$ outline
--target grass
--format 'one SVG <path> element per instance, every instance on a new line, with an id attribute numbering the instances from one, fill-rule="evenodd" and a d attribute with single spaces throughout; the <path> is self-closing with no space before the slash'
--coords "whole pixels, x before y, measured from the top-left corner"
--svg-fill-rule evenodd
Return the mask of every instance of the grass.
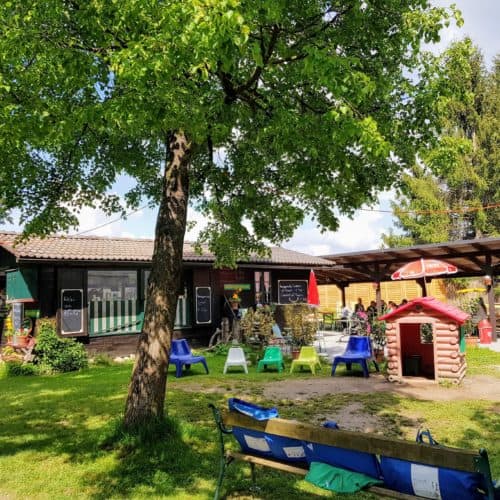
<path id="1" fill-rule="evenodd" d="M 328 366 L 314 377 L 306 371 L 290 375 L 288 371 L 257 373 L 252 366 L 249 375 L 236 372 L 223 376 L 222 371 L 225 358 L 208 354 L 209 375 L 205 375 L 202 365 L 194 365 L 189 375 L 176 380 L 171 366 L 168 380 L 167 401 L 169 419 L 150 441 L 122 433 L 118 424 L 124 405 L 132 364 L 96 366 L 82 372 L 50 376 L 0 378 L 0 498 L 64 499 L 151 498 L 180 498 L 207 499 L 212 497 L 218 472 L 219 456 L 215 427 L 208 403 L 225 406 L 227 397 L 244 397 L 262 404 L 274 404 L 262 397 L 264 385 L 278 380 L 317 379 L 330 376 Z M 430 426 L 435 439 L 446 445 L 488 449 L 494 477 L 500 477 L 500 402 L 474 400 L 437 402 L 411 399 L 391 392 L 372 394 L 333 394 L 301 401 L 281 400 L 278 405 L 281 417 L 317 422 L 353 403 L 362 404 L 363 411 L 377 419 L 380 431 L 387 435 L 413 439 L 418 425 Z M 259 492 L 252 497 L 301 499 L 331 497 L 329 493 L 310 485 L 296 476 L 260 469 L 258 473 Z M 250 467 L 237 463 L 230 467 L 223 487 L 229 498 L 251 497 Z M 499 378 L 500 355 L 479 348 L 468 352 L 469 373 L 490 374 Z M 356 494 L 342 498 L 371 498 L 370 494 Z"/>

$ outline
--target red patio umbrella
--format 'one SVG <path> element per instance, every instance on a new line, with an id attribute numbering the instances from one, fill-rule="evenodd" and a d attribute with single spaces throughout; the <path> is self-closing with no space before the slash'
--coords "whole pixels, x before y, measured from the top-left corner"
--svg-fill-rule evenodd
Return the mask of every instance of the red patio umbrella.
<path id="1" fill-rule="evenodd" d="M 316 279 L 315 274 L 313 270 L 311 270 L 310 273 L 308 285 L 308 289 L 307 300 L 308 304 L 315 306 L 319 306 L 319 293 Z"/>
<path id="2" fill-rule="evenodd" d="M 415 279 L 436 276 L 446 274 L 453 274 L 458 271 L 457 267 L 444 261 L 433 259 L 427 259 L 421 258 L 421 259 L 410 262 L 400 268 L 391 275 L 391 280 L 410 279 Z"/>

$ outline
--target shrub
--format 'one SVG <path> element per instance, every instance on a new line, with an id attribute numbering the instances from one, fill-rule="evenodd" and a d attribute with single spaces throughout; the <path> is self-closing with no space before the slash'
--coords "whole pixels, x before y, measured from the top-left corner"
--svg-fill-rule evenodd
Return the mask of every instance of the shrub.
<path id="1" fill-rule="evenodd" d="M 37 362 L 44 366 L 49 367 L 52 371 L 65 372 L 79 370 L 88 366 L 88 359 L 86 351 L 83 345 L 79 343 L 74 339 L 62 339 L 57 334 L 54 320 L 45 319 L 39 321 L 38 327 L 37 342 L 35 349 L 35 353 L 37 358 Z"/>
<path id="2" fill-rule="evenodd" d="M 91 361 L 93 365 L 98 366 L 111 366 L 115 364 L 114 360 L 113 359 L 109 354 L 105 353 L 98 353 L 93 357 Z"/>
<path id="3" fill-rule="evenodd" d="M 38 371 L 36 366 L 30 363 L 24 363 L 20 361 L 5 361 L 6 372 L 7 376 L 30 376 L 38 374 Z"/>

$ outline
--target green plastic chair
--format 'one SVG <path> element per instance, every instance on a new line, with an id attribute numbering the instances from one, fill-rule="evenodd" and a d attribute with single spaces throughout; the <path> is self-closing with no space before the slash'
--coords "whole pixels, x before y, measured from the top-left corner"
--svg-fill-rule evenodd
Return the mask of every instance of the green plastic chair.
<path id="1" fill-rule="evenodd" d="M 307 366 L 311 370 L 312 374 L 316 374 L 315 373 L 316 364 L 321 371 L 321 363 L 318 354 L 313 346 L 305 346 L 300 349 L 299 357 L 295 360 L 292 361 L 290 372 L 291 373 L 294 371 L 295 367 L 300 367 L 302 370 L 302 367 Z"/>
<path id="2" fill-rule="evenodd" d="M 265 351 L 263 359 L 258 362 L 257 371 L 258 372 L 262 371 L 263 369 L 267 369 L 268 366 L 275 366 L 280 373 L 284 368 L 284 363 L 283 356 L 281 350 L 279 346 L 268 346 Z"/>

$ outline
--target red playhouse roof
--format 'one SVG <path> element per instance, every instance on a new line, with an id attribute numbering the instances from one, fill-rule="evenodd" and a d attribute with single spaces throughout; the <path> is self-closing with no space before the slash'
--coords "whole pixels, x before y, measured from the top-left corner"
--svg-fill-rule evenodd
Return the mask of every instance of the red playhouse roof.
<path id="1" fill-rule="evenodd" d="M 412 300 L 391 312 L 379 317 L 378 319 L 386 321 L 405 314 L 406 311 L 414 311 L 416 306 L 420 306 L 425 309 L 437 312 L 443 314 L 452 320 L 462 325 L 469 318 L 469 314 L 454 306 L 444 303 L 433 297 L 421 297 Z"/>

